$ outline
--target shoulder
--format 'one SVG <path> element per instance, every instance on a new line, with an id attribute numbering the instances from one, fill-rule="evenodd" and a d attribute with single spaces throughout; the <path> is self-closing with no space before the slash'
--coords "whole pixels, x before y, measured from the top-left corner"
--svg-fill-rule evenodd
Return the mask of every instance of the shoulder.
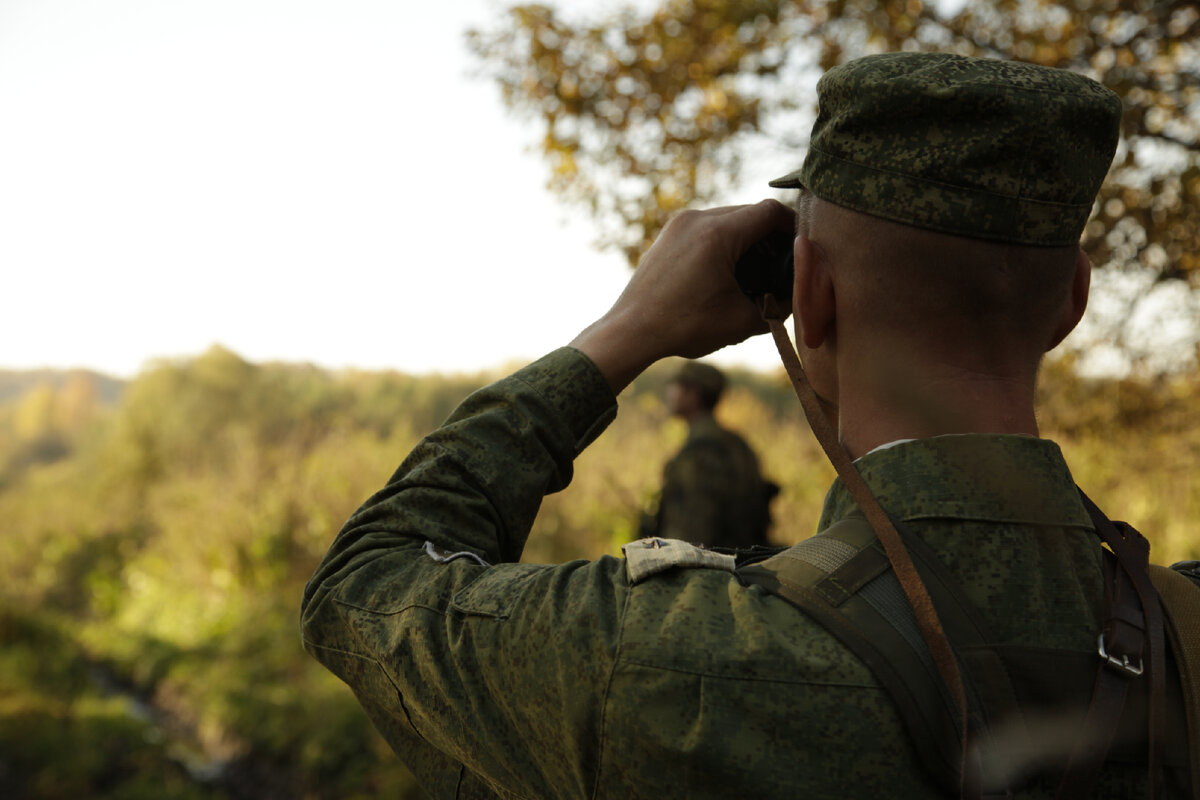
<path id="1" fill-rule="evenodd" d="M 822 626 L 785 601 L 756 586 L 744 583 L 735 571 L 735 556 L 704 549 L 680 540 L 644 539 L 625 546 L 629 599 L 622 627 L 621 660 L 645 670 L 666 670 L 678 675 L 700 675 L 733 680 L 739 685 L 773 680 L 793 686 L 814 682 L 824 686 L 874 686 L 870 672 Z"/>
<path id="2" fill-rule="evenodd" d="M 733 573 L 735 565 L 735 556 L 709 550 L 682 540 L 651 537 L 627 544 L 622 548 L 625 556 L 627 577 L 631 585 L 636 584 L 647 578 L 669 570 L 685 568 L 703 568 Z"/>

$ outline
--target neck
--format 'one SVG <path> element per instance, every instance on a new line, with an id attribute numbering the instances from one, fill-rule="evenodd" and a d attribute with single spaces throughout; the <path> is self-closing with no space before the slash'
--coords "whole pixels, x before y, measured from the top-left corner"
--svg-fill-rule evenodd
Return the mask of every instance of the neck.
<path id="1" fill-rule="evenodd" d="M 866 360 L 858 360 L 859 368 L 839 373 L 839 399 L 838 417 L 841 439 L 853 459 L 883 444 L 900 439 L 923 438 L 947 434 L 980 433 L 1038 435 L 1034 406 L 1034 378 L 1022 379 L 1006 374 L 957 368 L 941 364 L 934 368 L 913 371 L 911 363 L 903 375 L 893 367 L 862 368 Z"/>

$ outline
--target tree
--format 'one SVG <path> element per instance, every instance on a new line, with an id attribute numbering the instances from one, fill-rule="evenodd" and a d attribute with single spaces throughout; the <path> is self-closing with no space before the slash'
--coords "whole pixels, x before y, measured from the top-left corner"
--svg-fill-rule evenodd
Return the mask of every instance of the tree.
<path id="1" fill-rule="evenodd" d="M 772 147 L 779 174 L 798 166 L 814 109 L 816 76 L 831 66 L 868 53 L 902 50 L 934 50 L 1027 61 L 1084 73 L 1116 91 L 1125 101 L 1121 145 L 1085 233 L 1084 246 L 1096 265 L 1152 276 L 1146 286 L 1177 280 L 1200 289 L 1200 14 L 1193 0 L 974 0 L 926 4 L 918 0 L 662 0 L 654 11 L 640 13 L 630 5 L 594 20 L 569 20 L 549 5 L 516 5 L 493 30 L 468 32 L 469 45 L 498 84 L 507 106 L 540 122 L 540 149 L 550 168 L 549 188 L 568 202 L 586 207 L 601 227 L 599 246 L 620 249 L 634 267 L 669 217 L 680 208 L 714 203 L 737 182 L 745 154 L 755 147 Z"/>

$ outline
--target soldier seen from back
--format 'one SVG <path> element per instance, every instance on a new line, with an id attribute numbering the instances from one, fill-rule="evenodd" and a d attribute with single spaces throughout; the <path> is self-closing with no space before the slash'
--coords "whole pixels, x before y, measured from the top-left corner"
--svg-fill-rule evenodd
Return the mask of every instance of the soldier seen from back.
<path id="1" fill-rule="evenodd" d="M 819 112 L 800 169 L 774 183 L 797 200 L 683 212 L 664 229 L 611 309 L 570 343 L 473 395 L 406 457 L 390 480 L 348 520 L 304 592 L 303 641 L 310 652 L 349 685 L 380 732 L 433 798 L 920 798 L 964 796 L 1140 798 L 1188 796 L 1197 765 L 1189 767 L 1174 659 L 1155 645 L 1151 597 L 1122 588 L 1133 571 L 1116 567 L 1098 537 L 1109 533 L 1076 486 L 1058 445 L 1038 436 L 1033 394 L 1040 360 L 1075 327 L 1087 303 L 1091 268 L 1078 242 L 1117 145 L 1121 100 L 1083 75 L 1033 65 L 944 54 L 897 53 L 865 57 L 833 68 L 818 83 Z M 666 357 L 700 358 L 773 327 L 789 309 L 806 377 L 826 410 L 845 468 L 829 490 L 815 536 L 756 564 L 669 538 L 634 542 L 620 556 L 552 565 L 518 563 L 542 497 L 569 484 L 575 458 L 615 418 L 618 394 L 649 366 Z M 791 308 L 752 303 L 734 279 L 734 265 L 757 241 L 777 234 L 794 240 Z M 869 513 L 873 502 L 893 521 L 934 602 L 913 602 L 910 580 Z M 825 615 L 803 612 L 761 576 L 784 561 Z M 883 621 L 882 639 L 865 643 L 841 635 L 848 608 Z M 917 675 L 927 662 L 964 680 L 952 699 Z M 1117 716 L 1089 711 L 1094 686 L 1120 685 Z M 945 652 L 927 627 L 933 610 L 944 623 Z M 966 741 L 961 760 L 942 735 Z"/>

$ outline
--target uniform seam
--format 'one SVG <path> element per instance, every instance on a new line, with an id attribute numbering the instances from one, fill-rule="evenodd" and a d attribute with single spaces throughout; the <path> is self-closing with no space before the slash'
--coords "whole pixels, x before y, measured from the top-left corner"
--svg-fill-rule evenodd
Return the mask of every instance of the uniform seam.
<path id="1" fill-rule="evenodd" d="M 371 663 L 392 688 L 395 693 L 397 702 L 403 715 L 404 722 L 420 739 L 436 749 L 438 749 L 414 723 L 405 701 L 405 694 L 387 668 L 375 649 L 368 646 L 359 633 L 351 626 L 347 624 L 346 628 L 349 634 L 363 649 L 365 653 L 352 653 L 348 651 L 339 651 L 332 648 L 324 648 L 340 652 Z M 343 603 L 335 595 L 333 599 L 336 604 L 341 604 L 351 608 L 358 608 L 352 605 Z"/>
<path id="2" fill-rule="evenodd" d="M 302 643 L 307 647 L 311 649 L 353 657 L 365 661 L 376 663 L 378 662 L 374 657 L 353 651 L 343 649 L 320 644 L 305 636 L 302 636 Z"/>
<path id="3" fill-rule="evenodd" d="M 447 610 L 421 603 L 410 603 L 398 608 L 386 611 L 360 605 L 335 597 L 334 602 L 342 606 L 366 613 L 382 616 L 394 616 L 413 609 L 421 609 L 433 612 L 442 616 L 447 616 Z"/>
<path id="4" fill-rule="evenodd" d="M 576 423 L 583 421 L 576 417 L 583 417 L 574 405 L 570 408 L 564 407 L 544 391 L 539 381 L 531 380 L 522 374 L 513 374 L 513 380 L 526 386 L 551 413 L 555 427 L 557 443 L 570 442 L 571 460 L 578 456 L 582 449 L 580 443 L 614 410 L 611 404 L 598 415 L 589 420 L 580 434 L 575 431 Z M 557 459 L 552 457 L 558 470 Z M 566 436 L 560 435 L 565 431 Z"/>
<path id="5" fill-rule="evenodd" d="M 621 654 L 628 617 L 628 609 L 634 589 L 632 584 L 627 589 L 621 612 L 621 621 L 616 646 L 614 650 L 608 678 L 605 687 L 601 708 L 601 731 L 598 744 L 597 763 L 591 799 L 595 800 L 599 797 L 601 778 L 604 768 L 604 755 L 607 743 L 609 707 L 609 697 L 615 678 L 617 667 L 622 663 Z"/>
<path id="6" fill-rule="evenodd" d="M 803 680 L 772 677 L 761 677 L 741 675 L 733 675 L 707 670 L 689 669 L 664 665 L 634 658 L 621 659 L 619 663 L 628 664 L 667 671 L 682 674 L 739 681 L 796 685 L 855 688 L 883 688 L 876 682 L 869 683 L 855 682 L 840 682 L 816 680 Z"/>

